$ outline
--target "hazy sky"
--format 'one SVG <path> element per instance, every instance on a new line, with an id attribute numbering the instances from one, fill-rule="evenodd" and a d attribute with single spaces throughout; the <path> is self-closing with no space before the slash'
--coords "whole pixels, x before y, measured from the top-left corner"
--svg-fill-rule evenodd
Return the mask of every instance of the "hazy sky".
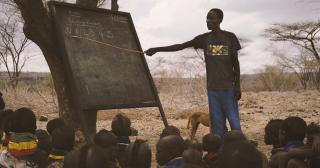
<path id="1" fill-rule="evenodd" d="M 130 12 L 141 43 L 143 50 L 146 50 L 151 47 L 163 46 L 186 42 L 203 33 L 208 32 L 206 25 L 206 16 L 208 11 L 212 8 L 221 8 L 224 12 L 224 19 L 221 25 L 222 30 L 234 32 L 237 35 L 242 35 L 249 38 L 253 41 L 247 46 L 246 51 L 248 55 L 240 58 L 241 69 L 242 73 L 252 73 L 269 59 L 270 54 L 264 50 L 271 43 L 266 39 L 259 37 L 262 30 L 272 23 L 279 22 L 291 23 L 318 19 L 320 15 L 320 10 L 314 10 L 320 7 L 320 3 L 301 3 L 300 0 L 208 0 L 136 0 L 127 2 L 127 0 L 119 0 L 120 7 L 120 11 Z M 40 58 L 28 64 L 24 70 L 31 71 L 50 71 L 43 57 L 41 55 Z M 157 57 L 165 57 L 169 55 L 165 53 L 158 53 L 152 57 L 147 57 L 148 62 Z M 33 49 L 33 52 L 40 52 L 39 50 Z M 174 56 L 174 53 L 170 53 L 171 57 Z"/>

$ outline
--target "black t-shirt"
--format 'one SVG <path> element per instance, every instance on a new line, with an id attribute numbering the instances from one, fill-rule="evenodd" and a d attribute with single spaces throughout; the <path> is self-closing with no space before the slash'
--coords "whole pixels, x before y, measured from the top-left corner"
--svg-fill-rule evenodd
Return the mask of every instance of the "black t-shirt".
<path id="1" fill-rule="evenodd" d="M 207 90 L 233 90 L 234 88 L 235 76 L 233 68 L 232 55 L 231 55 L 233 50 L 238 51 L 241 47 L 239 42 L 235 34 L 231 32 L 224 31 L 221 35 L 217 36 L 210 32 L 203 34 L 198 36 L 193 39 L 193 45 L 195 49 L 200 48 L 204 50 L 204 54 L 205 58 L 207 74 Z"/>

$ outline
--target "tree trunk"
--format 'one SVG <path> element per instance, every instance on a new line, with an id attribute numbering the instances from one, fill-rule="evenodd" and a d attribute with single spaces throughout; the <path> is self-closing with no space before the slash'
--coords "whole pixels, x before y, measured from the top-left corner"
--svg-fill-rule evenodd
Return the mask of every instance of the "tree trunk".
<path id="1" fill-rule="evenodd" d="M 32 2 L 28 0 L 14 0 L 18 7 L 25 22 L 23 30 L 27 38 L 31 40 L 38 45 L 42 52 L 47 62 L 51 72 L 54 83 L 55 89 L 57 95 L 59 106 L 59 116 L 69 125 L 75 129 L 76 133 L 76 148 L 78 148 L 85 144 L 85 140 L 80 121 L 78 114 L 76 110 L 74 100 L 71 93 L 71 89 L 68 84 L 67 74 L 65 70 L 63 65 L 62 58 L 56 39 L 51 22 L 51 17 L 48 12 L 45 8 L 43 4 L 42 0 L 33 0 Z M 89 112 L 85 112 L 85 117 L 91 139 L 92 139 L 96 131 L 97 111 L 91 111 Z M 77 3 L 83 5 L 92 7 L 96 7 L 98 0 L 77 0 Z"/>

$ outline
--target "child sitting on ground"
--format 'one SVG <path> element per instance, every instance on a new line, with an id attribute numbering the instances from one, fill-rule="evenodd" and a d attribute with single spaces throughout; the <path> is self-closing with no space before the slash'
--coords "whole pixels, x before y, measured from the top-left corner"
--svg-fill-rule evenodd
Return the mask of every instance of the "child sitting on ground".
<path id="1" fill-rule="evenodd" d="M 273 145 L 273 149 L 271 151 L 271 157 L 269 161 L 269 165 L 271 168 L 275 168 L 278 167 L 278 157 L 280 153 L 277 152 L 284 151 L 284 147 L 281 146 L 279 139 L 279 131 L 281 127 L 283 120 L 279 119 L 274 119 L 276 120 L 270 120 L 266 126 L 265 128 L 265 132 L 264 141 L 266 145 Z"/>
<path id="2" fill-rule="evenodd" d="M 48 168 L 62 168 L 63 166 L 64 158 L 67 153 L 73 149 L 75 140 L 75 132 L 70 126 L 66 125 L 63 125 L 53 130 L 52 135 L 52 144 L 54 149 L 52 151 L 47 160 L 47 162 Z"/>
<path id="3" fill-rule="evenodd" d="M 157 163 L 161 166 L 163 166 L 167 168 L 177 168 L 181 166 L 182 165 L 186 164 L 186 162 L 184 158 L 182 157 L 182 153 L 183 153 L 186 147 L 184 141 L 180 136 L 176 135 L 169 135 L 162 138 L 157 142 L 156 149 L 157 149 L 156 156 Z"/>
<path id="4" fill-rule="evenodd" d="M 118 148 L 117 159 L 121 168 L 124 168 L 124 164 L 125 152 L 126 147 L 130 144 L 130 140 L 129 136 L 131 135 L 131 122 L 129 118 L 121 114 L 118 114 L 113 118 L 111 126 L 112 130 L 111 131 L 116 137 L 118 145 Z"/>
<path id="5" fill-rule="evenodd" d="M 176 135 L 180 136 L 180 132 L 179 129 L 174 126 L 168 126 L 166 127 L 165 127 L 160 135 L 160 139 L 166 136 L 172 135 Z"/>
<path id="6" fill-rule="evenodd" d="M 4 95 L 0 92 L 0 110 L 3 110 L 5 107 L 5 103 L 2 96 Z"/>
<path id="7" fill-rule="evenodd" d="M 199 142 L 199 141 L 195 139 L 191 140 L 187 139 L 185 140 L 186 148 L 187 149 L 191 148 L 197 150 L 200 154 L 202 158 L 203 155 L 203 151 L 201 142 Z"/>
<path id="8" fill-rule="evenodd" d="M 20 108 L 14 112 L 10 116 L 10 122 L 9 131 L 11 131 L 11 137 L 9 143 L 8 148 L 0 153 L 0 164 L 4 167 L 16 167 L 18 168 L 27 166 L 34 167 L 45 168 L 46 166 L 47 157 L 45 152 L 39 149 L 38 150 L 35 134 L 37 126 L 36 125 L 36 118 L 34 112 L 27 108 Z"/>
<path id="9" fill-rule="evenodd" d="M 149 146 L 145 141 L 138 139 L 135 142 L 131 143 L 130 144 L 126 149 L 125 151 L 125 155 L 124 166 L 127 168 L 149 168 L 151 167 L 151 163 L 152 155 L 151 150 Z"/>
<path id="10" fill-rule="evenodd" d="M 198 151 L 192 148 L 188 148 L 190 149 L 185 150 L 182 155 L 182 156 L 186 161 L 187 164 L 194 164 L 200 166 L 202 166 L 202 157 Z"/>
<path id="11" fill-rule="evenodd" d="M 51 139 L 50 138 L 47 132 L 44 130 L 39 129 L 39 130 L 36 131 L 36 136 L 38 141 L 37 143 L 37 147 L 42 150 L 46 152 L 47 156 L 47 158 L 50 154 L 53 148 Z"/>
<path id="12" fill-rule="evenodd" d="M 218 165 L 218 159 L 219 153 L 218 149 L 220 148 L 221 144 L 221 138 L 216 134 L 209 133 L 203 137 L 202 147 L 203 151 L 207 151 L 207 154 L 203 157 L 202 162 L 203 166 L 207 168 L 216 168 Z M 225 137 L 224 140 L 226 139 Z"/>
<path id="13" fill-rule="evenodd" d="M 298 117 L 288 117 L 282 122 L 280 131 L 279 132 L 279 136 L 280 144 L 285 147 L 283 152 L 280 153 L 278 159 L 278 163 L 279 167 L 287 167 L 288 163 L 290 159 L 287 152 L 292 149 L 299 147 L 305 146 L 303 142 L 304 139 L 306 135 L 306 131 L 307 127 L 306 123 L 302 118 Z"/>
<path id="14" fill-rule="evenodd" d="M 99 132 L 95 134 L 94 139 L 94 143 L 100 146 L 106 150 L 108 157 L 109 155 L 110 163 L 110 167 L 112 168 L 116 168 L 118 167 L 118 163 L 116 159 L 118 151 L 118 146 L 116 137 L 112 132 L 105 130 L 100 130 Z"/>
<path id="15" fill-rule="evenodd" d="M 47 131 L 47 133 L 48 131 L 50 138 L 54 129 L 60 126 L 65 125 L 65 121 L 64 123 L 63 119 L 59 118 L 54 118 L 56 119 L 53 119 L 48 122 L 46 127 Z"/>
<path id="16" fill-rule="evenodd" d="M 10 117 L 13 112 L 11 110 L 6 117 L 5 116 L 2 122 L 2 128 L 1 128 L 5 134 L 5 138 L 2 144 L 0 152 L 1 152 L 7 149 L 10 139 L 11 135 L 9 127 L 10 127 L 11 123 L 10 121 L 11 117 Z"/>
<path id="17" fill-rule="evenodd" d="M 262 158 L 260 157 L 260 153 L 254 146 L 249 143 L 245 141 L 239 140 L 241 141 L 235 141 L 230 143 L 226 146 L 223 148 L 219 156 L 219 160 L 218 167 L 221 168 L 262 168 Z"/>

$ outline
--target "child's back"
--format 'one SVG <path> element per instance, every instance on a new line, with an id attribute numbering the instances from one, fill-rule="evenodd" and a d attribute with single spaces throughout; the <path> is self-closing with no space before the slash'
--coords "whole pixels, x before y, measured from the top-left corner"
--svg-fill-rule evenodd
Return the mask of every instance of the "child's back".
<path id="1" fill-rule="evenodd" d="M 125 151 L 125 155 L 124 166 L 127 168 L 142 168 L 140 167 L 146 168 L 150 168 L 151 166 L 151 161 L 152 155 L 151 150 L 149 146 L 145 141 L 138 139 L 136 141 L 132 143 L 127 147 Z"/>
<path id="2" fill-rule="evenodd" d="M 205 151 L 208 153 L 203 157 L 202 162 L 203 166 L 207 168 L 216 168 L 218 165 L 218 161 L 219 153 L 218 149 L 220 148 L 221 144 L 221 138 L 216 134 L 209 133 L 203 137 L 203 140 L 202 145 L 203 151 Z M 226 137 L 224 140 L 227 139 Z"/>

